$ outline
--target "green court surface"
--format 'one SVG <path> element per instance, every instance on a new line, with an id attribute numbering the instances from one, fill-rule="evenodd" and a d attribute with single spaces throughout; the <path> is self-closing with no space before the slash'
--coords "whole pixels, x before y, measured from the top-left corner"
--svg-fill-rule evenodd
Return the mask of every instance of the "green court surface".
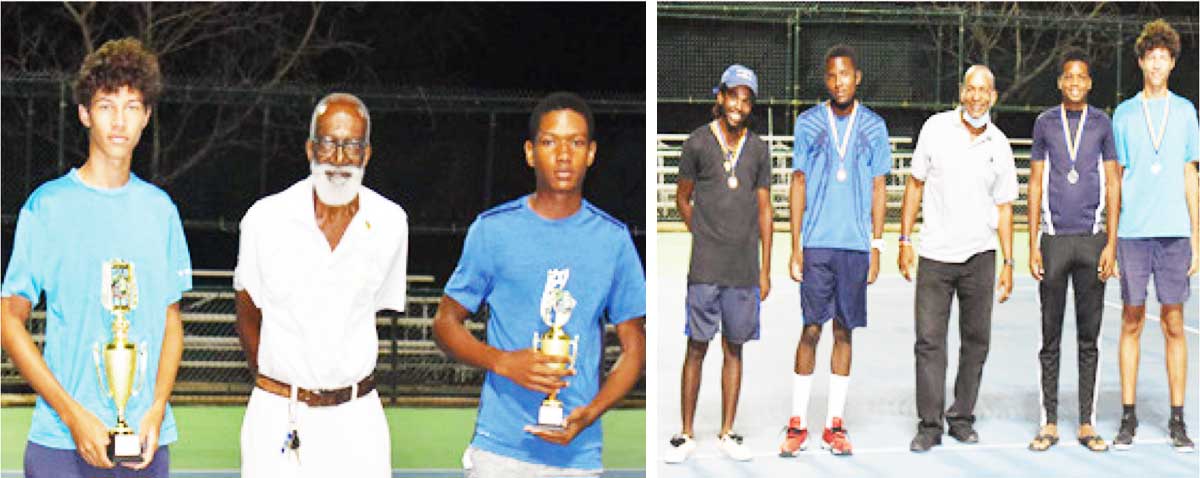
<path id="1" fill-rule="evenodd" d="M 460 458 L 472 434 L 476 410 L 472 408 L 385 408 L 391 432 L 393 469 L 461 469 Z M 239 465 L 238 439 L 244 408 L 237 406 L 174 406 L 181 439 L 171 446 L 172 470 L 207 469 L 236 469 Z M 614 469 L 641 469 L 645 467 L 645 411 L 641 409 L 610 410 L 604 417 L 604 467 Z M 20 470 L 32 411 L 32 407 L 7 407 L 0 410 L 0 471 Z"/>

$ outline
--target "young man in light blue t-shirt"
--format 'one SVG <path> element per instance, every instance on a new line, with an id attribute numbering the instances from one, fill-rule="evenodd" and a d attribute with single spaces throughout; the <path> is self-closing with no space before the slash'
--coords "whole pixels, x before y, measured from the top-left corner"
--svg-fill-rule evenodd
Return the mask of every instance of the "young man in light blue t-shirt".
<path id="1" fill-rule="evenodd" d="M 863 77 L 854 48 L 838 43 L 825 55 L 824 78 L 830 100 L 800 113 L 795 124 L 793 168 L 790 196 L 792 252 L 789 267 L 792 279 L 800 282 L 803 330 L 795 355 L 791 412 L 780 456 L 794 456 L 806 447 L 808 436 L 807 408 L 817 346 L 825 323 L 832 321 L 834 344 L 831 352 L 828 407 L 820 444 L 837 456 L 852 454 L 843 415 L 851 365 L 852 331 L 867 324 L 867 287 L 878 276 L 886 202 L 886 178 L 891 168 L 891 154 L 885 120 L 857 100 L 856 90 Z"/>
<path id="2" fill-rule="evenodd" d="M 488 370 L 481 394 L 476 427 L 464 461 L 468 477 L 551 476 L 600 476 L 602 433 L 598 418 L 635 385 L 644 368 L 645 283 L 638 256 L 625 225 L 582 198 L 583 179 L 596 154 L 591 111 L 580 97 L 569 93 L 554 93 L 541 100 L 530 117 L 530 138 L 525 144 L 526 159 L 536 176 L 536 192 L 481 213 L 468 231 L 460 261 L 447 284 L 434 321 L 435 338 L 443 351 L 462 362 Z M 565 318 L 565 334 L 578 339 L 572 369 L 555 368 L 567 359 L 533 351 L 533 338 Z M 561 428 L 551 430 L 531 426 L 539 423 L 539 406 L 555 390 L 565 418 Z M 603 342 L 606 324 L 613 324 L 623 352 L 606 378 L 602 376 Z M 469 315 L 477 313 L 485 302 L 488 306 L 486 343 L 475 338 L 463 324 Z M 551 321 L 547 309 L 555 297 L 570 297 L 567 313 L 556 310 Z"/>
<path id="3" fill-rule="evenodd" d="M 167 445 L 178 439 L 175 424 L 168 402 L 182 354 L 183 334 L 179 303 L 183 292 L 191 288 L 190 259 L 178 211 L 166 193 L 129 172 L 132 155 L 163 86 L 156 57 L 134 38 L 107 42 L 85 58 L 74 88 L 79 118 L 89 134 L 88 158 L 83 166 L 37 188 L 20 210 L 10 259 L 1 290 L 3 348 L 38 395 L 24 458 L 26 477 L 168 476 L 169 456 Z M 121 273 L 114 260 L 130 264 L 132 309 L 127 313 L 129 341 L 137 346 L 136 363 L 143 380 L 135 380 L 125 415 L 141 446 L 141 458 L 114 468 L 109 430 L 117 424 L 117 409 L 107 396 L 110 390 L 98 380 L 94 351 L 113 340 L 114 316 L 102 299 L 104 292 L 121 297 L 121 290 L 113 291 L 103 279 Z M 45 352 L 40 354 L 25 324 L 44 292 L 46 299 Z"/>
<path id="4" fill-rule="evenodd" d="M 1123 304 L 1120 344 L 1120 370 L 1123 408 L 1120 428 L 1114 442 L 1114 449 L 1125 450 L 1131 447 L 1138 423 L 1135 410 L 1140 335 L 1145 323 L 1145 304 L 1149 279 L 1153 276 L 1157 298 L 1161 306 L 1161 325 L 1164 337 L 1171 410 L 1168 427 L 1173 448 L 1181 452 L 1192 452 L 1196 448 L 1187 435 L 1183 415 L 1187 375 L 1187 342 L 1183 321 L 1183 306 L 1190 293 L 1190 277 L 1200 271 L 1200 220 L 1197 203 L 1197 163 L 1199 159 L 1197 111 L 1191 102 L 1169 91 L 1168 79 L 1181 47 L 1179 35 L 1170 25 L 1160 19 L 1146 24 L 1134 45 L 1143 77 L 1143 89 L 1135 96 L 1121 103 L 1114 112 L 1113 127 L 1118 159 L 1123 170 L 1117 251 Z"/>

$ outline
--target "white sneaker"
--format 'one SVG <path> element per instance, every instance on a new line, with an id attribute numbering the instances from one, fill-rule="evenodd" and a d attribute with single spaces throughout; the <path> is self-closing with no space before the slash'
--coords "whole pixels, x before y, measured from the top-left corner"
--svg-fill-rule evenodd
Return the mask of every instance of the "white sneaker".
<path id="1" fill-rule="evenodd" d="M 751 461 L 752 455 L 748 447 L 743 444 L 743 437 L 731 431 L 731 432 L 721 437 L 719 441 L 719 448 L 731 459 L 739 461 Z"/>
<path id="2" fill-rule="evenodd" d="M 675 464 L 685 461 L 696 447 L 696 443 L 691 437 L 681 434 L 675 434 L 669 442 L 670 446 L 664 454 L 663 458 L 666 463 Z"/>

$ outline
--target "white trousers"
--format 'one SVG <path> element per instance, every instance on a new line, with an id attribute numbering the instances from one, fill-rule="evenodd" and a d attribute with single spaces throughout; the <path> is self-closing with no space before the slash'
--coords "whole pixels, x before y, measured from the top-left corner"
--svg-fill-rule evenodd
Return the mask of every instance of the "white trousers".
<path id="1" fill-rule="evenodd" d="M 289 422 L 289 399 L 272 394 L 256 387 L 252 392 L 245 414 L 241 431 L 241 477 L 246 478 L 298 478 L 342 476 L 389 478 L 391 473 L 389 429 L 377 391 L 337 406 L 311 407 L 301 402 L 295 402 L 295 425 L 300 438 L 299 454 L 285 449 L 285 441 L 291 429 Z"/>

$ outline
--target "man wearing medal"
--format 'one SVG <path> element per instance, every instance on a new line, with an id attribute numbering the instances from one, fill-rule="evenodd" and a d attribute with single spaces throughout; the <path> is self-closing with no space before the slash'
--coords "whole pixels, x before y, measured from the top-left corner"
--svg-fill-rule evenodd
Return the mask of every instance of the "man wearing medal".
<path id="1" fill-rule="evenodd" d="M 135 38 L 107 41 L 84 59 L 74 86 L 78 118 L 87 131 L 87 162 L 34 190 L 19 212 L 11 256 L 0 294 L 0 331 L 4 349 L 38 396 L 24 454 L 25 477 L 97 477 L 130 476 L 166 478 L 169 473 L 169 445 L 179 438 L 169 402 L 184 345 L 179 301 L 192 284 L 190 259 L 178 210 L 166 192 L 131 173 L 132 155 L 164 89 L 157 57 Z M 44 352 L 39 351 L 25 324 L 43 292 L 47 298 Z"/>
<path id="2" fill-rule="evenodd" d="M 584 100 L 574 93 L 558 92 L 546 96 L 534 108 L 529 120 L 529 139 L 524 143 L 525 161 L 535 172 L 536 191 L 481 213 L 468 229 L 461 257 L 441 299 L 432 327 L 437 344 L 452 358 L 486 370 L 474 432 L 462 461 L 468 478 L 602 475 L 602 415 L 634 386 L 644 371 L 645 276 L 627 226 L 582 198 L 585 175 L 596 158 L 593 114 Z M 622 353 L 606 376 L 602 375 L 605 324 L 613 324 Z M 476 338 L 463 322 L 478 311 L 487 303 L 486 343 Z"/>
<path id="3" fill-rule="evenodd" d="M 839 43 L 828 50 L 824 61 L 825 85 L 831 99 L 802 112 L 795 121 L 793 171 L 790 192 L 792 252 L 790 262 L 790 277 L 800 283 L 803 330 L 795 355 L 792 406 L 785 439 L 780 448 L 780 456 L 794 456 L 807 446 L 807 409 L 817 345 L 825 322 L 832 320 L 834 344 L 831 352 L 828 407 L 820 445 L 838 456 L 852 453 L 843 415 L 851 365 L 851 335 L 854 328 L 866 326 L 867 287 L 878 275 L 886 206 L 886 177 L 891 168 L 891 153 L 885 121 L 855 98 L 862 76 L 854 48 Z"/>
<path id="4" fill-rule="evenodd" d="M 725 70 L 714 93 L 716 97 L 712 121 L 694 130 L 685 141 L 680 158 L 676 205 L 693 238 L 687 283 L 685 332 L 687 344 L 683 366 L 681 404 L 682 430 L 670 440 L 670 447 L 664 452 L 664 461 L 675 464 L 684 461 L 696 446 L 693 424 L 703 361 L 710 341 L 720 332 L 724 354 L 719 448 L 732 459 L 743 461 L 751 459 L 751 453 L 733 427 L 741 385 L 743 344 L 759 337 L 759 303 L 768 296 L 773 212 L 770 197 L 771 165 L 768 144 L 748 128 L 753 103 L 758 93 L 758 81 L 754 72 L 742 65 L 732 65 Z"/>
<path id="5" fill-rule="evenodd" d="M 902 204 L 900 245 L 898 265 L 904 279 L 913 280 L 914 247 L 911 238 L 919 207 L 923 212 L 923 224 L 917 252 L 919 256 L 915 294 L 915 319 L 916 399 L 919 419 L 918 432 L 910 444 L 910 451 L 923 452 L 940 443 L 947 422 L 950 436 L 963 443 L 978 443 L 974 412 L 990 341 L 993 294 L 1000 303 L 1006 301 L 1012 289 L 1012 204 L 1019 192 L 1013 154 L 1007 138 L 990 119 L 989 111 L 997 99 L 993 73 L 984 65 L 974 65 L 966 71 L 960 91 L 961 107 L 929 117 L 920 131 Z M 953 405 L 945 409 L 946 343 L 952 301 L 957 295 L 959 306 L 959 327 L 961 342 Z M 996 236 L 1004 258 L 997 278 Z"/>
<path id="6" fill-rule="evenodd" d="M 1197 203 L 1197 167 L 1200 155 L 1196 109 L 1190 101 L 1169 91 L 1168 79 L 1180 50 L 1180 35 L 1168 24 L 1160 19 L 1146 24 L 1136 41 L 1135 48 L 1143 78 L 1143 89 L 1135 96 L 1121 103 L 1114 112 L 1113 125 L 1117 156 L 1123 172 L 1117 249 L 1123 306 L 1120 345 L 1122 420 L 1113 448 L 1124 450 L 1131 448 L 1138 423 L 1135 408 L 1141 333 L 1145 323 L 1147 287 L 1152 275 L 1157 298 L 1161 308 L 1160 319 L 1164 342 L 1171 411 L 1167 426 L 1172 446 L 1179 452 L 1193 452 L 1196 446 L 1187 436 L 1183 415 L 1187 376 L 1187 339 L 1184 327 L 1183 308 L 1190 294 L 1190 277 L 1200 271 L 1200 220 Z"/>
<path id="7" fill-rule="evenodd" d="M 1061 104 L 1046 110 L 1038 116 L 1033 128 L 1028 199 L 1030 249 L 1029 270 L 1038 282 L 1041 311 L 1041 339 L 1039 385 L 1040 429 L 1028 449 L 1043 452 L 1058 442 L 1057 416 L 1060 345 L 1069 280 L 1074 288 L 1079 372 L 1079 416 L 1078 441 L 1092 451 L 1106 451 L 1108 446 L 1095 430 L 1095 401 L 1099 385 L 1098 342 L 1104 305 L 1105 281 L 1113 275 L 1116 258 L 1117 228 L 1120 194 L 1120 179 L 1110 120 L 1104 112 L 1087 104 L 1087 95 L 1091 88 L 1090 63 L 1082 50 L 1073 47 L 1065 52 L 1060 60 L 1058 83 L 1063 99 Z"/>
<path id="8" fill-rule="evenodd" d="M 375 316 L 379 310 L 404 311 L 406 301 L 408 235 L 407 214 L 400 206 L 361 184 L 372 155 L 370 112 L 360 99 L 347 93 L 331 93 L 318 101 L 311 116 L 309 136 L 304 146 L 311 174 L 287 189 L 254 202 L 241 220 L 239 249 L 233 284 L 236 294 L 237 330 L 254 382 L 241 429 L 241 477 L 246 478 L 269 477 L 392 476 L 389 430 L 373 375 L 379 351 Z"/>

